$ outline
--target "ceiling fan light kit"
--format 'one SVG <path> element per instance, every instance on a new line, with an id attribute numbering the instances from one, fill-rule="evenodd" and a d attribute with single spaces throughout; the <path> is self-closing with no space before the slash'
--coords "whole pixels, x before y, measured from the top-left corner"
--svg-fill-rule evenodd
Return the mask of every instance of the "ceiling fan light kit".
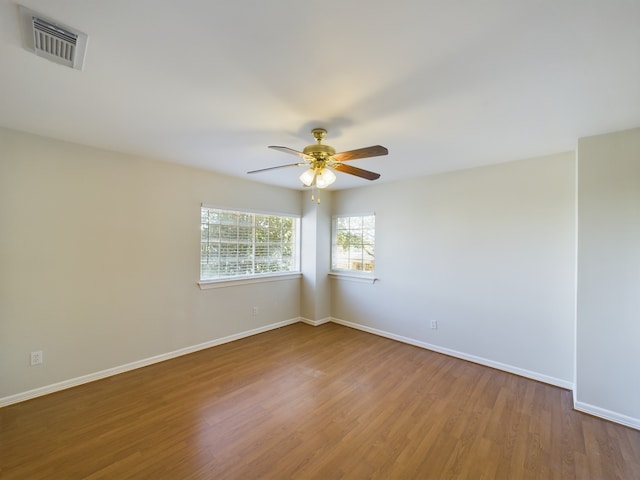
<path id="1" fill-rule="evenodd" d="M 327 187 L 336 181 L 336 176 L 329 168 L 325 168 L 317 173 L 315 181 L 317 187 L 322 189 Z"/>
<path id="2" fill-rule="evenodd" d="M 308 187 L 326 188 L 337 180 L 333 170 L 371 180 L 375 180 L 380 177 L 380 174 L 343 164 L 342 162 L 388 154 L 388 149 L 379 145 L 343 152 L 337 153 L 333 147 L 321 143 L 328 132 L 323 128 L 314 128 L 311 133 L 318 143 L 306 146 L 301 152 L 296 150 L 281 146 L 269 146 L 269 148 L 295 155 L 302 158 L 305 162 L 277 166 L 246 172 L 250 174 L 293 166 L 305 166 L 310 167 L 298 177 L 304 185 Z"/>

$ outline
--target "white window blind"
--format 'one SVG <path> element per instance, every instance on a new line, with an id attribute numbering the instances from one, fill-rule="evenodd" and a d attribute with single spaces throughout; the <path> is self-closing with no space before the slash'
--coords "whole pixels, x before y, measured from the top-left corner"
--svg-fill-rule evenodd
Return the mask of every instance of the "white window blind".
<path id="1" fill-rule="evenodd" d="M 201 281 L 236 277 L 257 276 L 277 273 L 294 272 L 299 270 L 298 240 L 299 236 L 299 218 L 294 216 L 265 214 L 254 212 L 235 211 L 201 206 Z"/>

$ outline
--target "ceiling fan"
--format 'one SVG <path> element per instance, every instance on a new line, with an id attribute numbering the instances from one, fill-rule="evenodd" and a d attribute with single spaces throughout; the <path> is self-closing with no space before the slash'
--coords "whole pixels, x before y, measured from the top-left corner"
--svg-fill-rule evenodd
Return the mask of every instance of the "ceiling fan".
<path id="1" fill-rule="evenodd" d="M 337 153 L 333 147 L 321 143 L 328 132 L 323 128 L 315 128 L 311 132 L 317 143 L 305 147 L 302 152 L 284 146 L 269 146 L 269 148 L 301 157 L 304 161 L 296 163 L 282 165 L 246 172 L 251 174 L 276 169 L 295 166 L 306 166 L 310 167 L 299 178 L 305 186 L 325 188 L 332 184 L 337 179 L 332 170 L 357 176 L 369 180 L 375 180 L 379 178 L 380 174 L 348 165 L 343 162 L 365 158 L 387 155 L 388 149 L 379 145 L 373 146 Z"/>

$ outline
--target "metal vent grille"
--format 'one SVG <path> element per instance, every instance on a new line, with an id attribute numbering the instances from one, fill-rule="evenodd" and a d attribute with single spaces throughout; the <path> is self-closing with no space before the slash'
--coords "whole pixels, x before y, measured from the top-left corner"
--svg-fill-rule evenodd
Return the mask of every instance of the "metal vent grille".
<path id="1" fill-rule="evenodd" d="M 65 26 L 28 9 L 21 7 L 24 28 L 26 47 L 37 55 L 48 59 L 52 61 L 82 71 L 88 38 L 86 34 Z"/>
<path id="2" fill-rule="evenodd" d="M 59 28 L 41 19 L 33 17 L 34 46 L 37 52 L 46 54 L 57 58 L 59 62 L 71 67 L 73 67 L 74 60 L 78 35 Z"/>

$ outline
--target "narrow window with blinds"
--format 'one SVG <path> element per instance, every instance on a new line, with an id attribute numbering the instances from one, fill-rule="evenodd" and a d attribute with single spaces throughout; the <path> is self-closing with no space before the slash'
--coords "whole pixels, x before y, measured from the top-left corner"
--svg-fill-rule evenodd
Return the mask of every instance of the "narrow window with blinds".
<path id="1" fill-rule="evenodd" d="M 358 216 L 337 216 L 333 217 L 332 248 L 332 272 L 348 272 L 370 274 L 374 273 L 375 259 L 375 214 Z"/>
<path id="2" fill-rule="evenodd" d="M 299 271 L 299 218 L 294 216 L 268 214 L 246 211 L 235 211 L 201 206 L 201 266 L 200 281 L 272 275 Z"/>

